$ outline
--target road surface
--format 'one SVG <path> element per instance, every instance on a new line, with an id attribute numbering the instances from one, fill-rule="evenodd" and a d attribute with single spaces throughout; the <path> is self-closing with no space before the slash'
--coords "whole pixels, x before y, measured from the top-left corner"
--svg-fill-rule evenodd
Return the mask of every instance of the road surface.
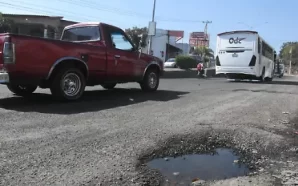
<path id="1" fill-rule="evenodd" d="M 159 91 L 151 94 L 141 92 L 137 84 L 118 85 L 116 90 L 109 91 L 103 90 L 100 86 L 88 88 L 82 101 L 74 103 L 59 103 L 53 102 L 48 90 L 39 90 L 30 98 L 26 99 L 12 95 L 5 86 L 0 86 L 0 185 L 153 185 L 159 185 L 161 180 L 158 174 L 151 172 L 145 167 L 140 165 L 140 159 L 152 157 L 152 152 L 171 153 L 171 151 L 163 152 L 163 148 L 170 147 L 175 138 L 188 140 L 189 144 L 184 144 L 178 151 L 182 153 L 186 149 L 202 137 L 212 138 L 216 136 L 216 140 L 234 144 L 233 148 L 240 149 L 253 153 L 248 156 L 255 160 L 260 158 L 260 162 L 255 164 L 257 175 L 253 176 L 210 183 L 214 185 L 244 184 L 269 185 L 295 180 L 295 175 L 289 176 L 281 176 L 282 171 L 290 170 L 297 171 L 297 165 L 298 139 L 295 133 L 298 129 L 296 122 L 298 99 L 298 79 L 294 77 L 286 77 L 269 84 L 264 84 L 248 82 L 229 82 L 224 79 L 161 79 Z"/>

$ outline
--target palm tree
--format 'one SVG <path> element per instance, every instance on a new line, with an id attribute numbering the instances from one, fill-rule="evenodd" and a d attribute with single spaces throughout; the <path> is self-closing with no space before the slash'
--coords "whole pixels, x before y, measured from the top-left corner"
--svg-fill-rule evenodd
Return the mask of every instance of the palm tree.
<path id="1" fill-rule="evenodd" d="M 203 62 L 204 63 L 208 62 L 210 58 L 214 58 L 214 53 L 212 49 L 202 46 L 200 47 L 195 48 L 194 53 L 198 55 L 202 58 Z"/>

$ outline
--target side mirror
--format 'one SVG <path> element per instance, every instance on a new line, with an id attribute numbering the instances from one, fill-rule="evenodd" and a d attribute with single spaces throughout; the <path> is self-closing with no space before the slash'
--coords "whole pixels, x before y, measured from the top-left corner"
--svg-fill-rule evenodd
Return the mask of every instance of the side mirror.
<path id="1" fill-rule="evenodd" d="M 140 59 L 142 52 L 142 47 L 139 47 L 138 51 L 139 53 L 139 59 Z"/>

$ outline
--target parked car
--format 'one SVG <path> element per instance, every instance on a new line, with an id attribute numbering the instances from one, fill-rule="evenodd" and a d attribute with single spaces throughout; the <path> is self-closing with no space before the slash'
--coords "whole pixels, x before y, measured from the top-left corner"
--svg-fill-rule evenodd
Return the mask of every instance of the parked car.
<path id="1" fill-rule="evenodd" d="M 0 76 L 0 84 L 5 84 L 11 92 L 21 96 L 25 96 L 34 92 L 38 87 L 43 88 L 50 88 L 52 95 L 61 100 L 76 100 L 82 97 L 84 91 L 86 86 L 102 85 L 105 89 L 113 89 L 118 83 L 135 82 L 139 83 L 142 90 L 151 92 L 156 90 L 159 85 L 159 79 L 163 71 L 163 61 L 156 57 L 141 53 L 135 47 L 124 31 L 117 27 L 103 23 L 80 23 L 68 26 L 64 29 L 61 40 L 53 40 L 49 39 L 5 33 L 0 35 Z"/>
<path id="2" fill-rule="evenodd" d="M 167 68 L 177 68 L 176 59 L 174 58 L 170 58 L 164 63 L 164 67 Z"/>
<path id="3" fill-rule="evenodd" d="M 278 64 L 275 65 L 275 75 L 279 77 L 279 78 L 283 77 L 284 73 L 284 64 L 280 63 L 279 66 L 279 73 L 278 70 L 277 66 Z"/>

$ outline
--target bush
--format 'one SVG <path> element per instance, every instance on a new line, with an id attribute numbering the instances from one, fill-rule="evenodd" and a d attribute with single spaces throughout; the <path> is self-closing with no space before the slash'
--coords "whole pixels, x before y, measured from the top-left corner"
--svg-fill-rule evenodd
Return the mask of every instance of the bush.
<path id="1" fill-rule="evenodd" d="M 197 64 L 196 60 L 190 56 L 182 55 L 178 56 L 176 58 L 176 63 L 179 68 L 183 69 L 196 68 Z"/>

